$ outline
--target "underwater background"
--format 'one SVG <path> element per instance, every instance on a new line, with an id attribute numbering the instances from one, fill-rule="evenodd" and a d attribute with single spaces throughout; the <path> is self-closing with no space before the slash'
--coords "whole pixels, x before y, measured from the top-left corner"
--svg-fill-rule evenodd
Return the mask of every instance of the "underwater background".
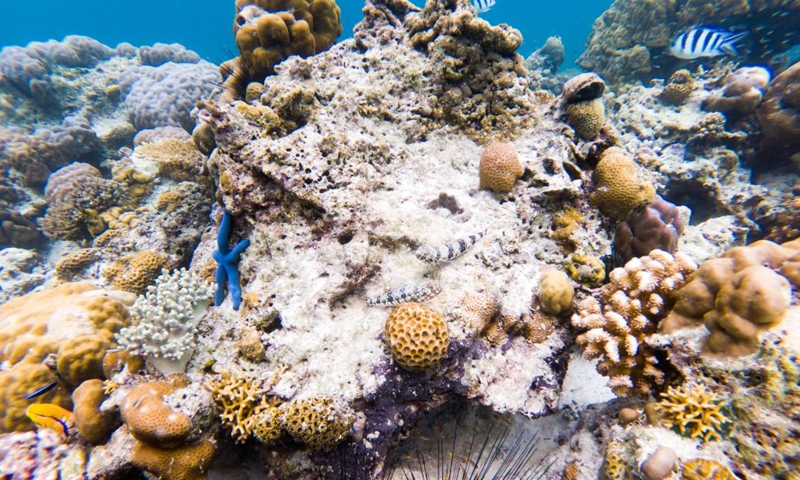
<path id="1" fill-rule="evenodd" d="M 231 31 L 234 8 L 231 2 L 219 0 L 192 2 L 181 0 L 145 0 L 138 2 L 133 9 L 130 3 L 119 1 L 66 1 L 48 0 L 37 4 L 34 21 L 19 22 L 19 18 L 31 18 L 30 6 L 23 2 L 4 2 L 0 19 L 0 46 L 24 45 L 32 41 L 60 40 L 69 35 L 86 35 L 112 47 L 123 41 L 137 45 L 149 45 L 157 42 L 182 44 L 208 61 L 219 64 L 235 55 L 236 47 Z M 534 2 L 523 0 L 499 0 L 492 10 L 480 15 L 492 24 L 507 23 L 521 31 L 524 41 L 519 53 L 526 56 L 541 46 L 549 36 L 560 35 L 566 47 L 566 68 L 572 66 L 583 49 L 593 22 L 612 2 L 608 0 L 567 0 L 540 7 Z M 342 14 L 343 33 L 340 40 L 352 37 L 353 27 L 360 21 L 363 0 L 346 0 L 339 3 Z M 424 0 L 415 0 L 417 6 L 424 6 Z"/>

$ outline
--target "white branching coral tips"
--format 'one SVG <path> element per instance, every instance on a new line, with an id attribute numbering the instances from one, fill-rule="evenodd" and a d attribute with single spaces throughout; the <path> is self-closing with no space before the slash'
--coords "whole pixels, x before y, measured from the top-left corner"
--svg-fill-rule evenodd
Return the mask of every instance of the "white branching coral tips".
<path id="1" fill-rule="evenodd" d="M 428 263 L 435 264 L 454 259 L 464 254 L 467 250 L 478 242 L 485 235 L 486 230 L 466 237 L 458 239 L 446 244 L 419 248 L 416 252 L 416 256 L 421 260 Z"/>
<path id="2" fill-rule="evenodd" d="M 415 284 L 410 284 L 398 289 L 387 292 L 379 296 L 367 299 L 367 305 L 372 306 L 395 306 L 407 302 L 422 302 L 431 298 L 441 293 L 441 285 L 437 282 L 432 281 Z"/>

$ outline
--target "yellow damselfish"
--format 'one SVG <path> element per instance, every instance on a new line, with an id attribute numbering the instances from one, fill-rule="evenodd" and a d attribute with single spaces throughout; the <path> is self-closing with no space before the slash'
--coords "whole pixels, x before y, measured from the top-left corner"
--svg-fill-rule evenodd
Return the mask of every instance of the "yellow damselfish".
<path id="1" fill-rule="evenodd" d="M 75 426 L 73 413 L 55 404 L 43 403 L 36 403 L 29 406 L 26 411 L 26 415 L 39 427 L 45 427 L 50 428 L 62 434 L 66 437 L 70 436 Z"/>

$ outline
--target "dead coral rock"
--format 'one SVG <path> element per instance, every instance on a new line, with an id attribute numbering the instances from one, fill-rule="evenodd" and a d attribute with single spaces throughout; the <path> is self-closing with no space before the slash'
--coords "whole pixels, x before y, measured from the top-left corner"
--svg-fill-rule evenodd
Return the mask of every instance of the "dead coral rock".
<path id="1" fill-rule="evenodd" d="M 720 91 L 715 92 L 703 102 L 703 108 L 708 111 L 717 111 L 747 113 L 753 113 L 761 102 L 771 78 L 770 72 L 762 67 L 744 67 L 738 69 L 727 76 Z"/>
<path id="2" fill-rule="evenodd" d="M 516 53 L 523 40 L 520 32 L 503 24 L 494 26 L 474 15 L 468 0 L 435 0 L 428 3 L 421 12 L 409 14 L 405 20 L 409 41 L 414 47 L 427 53 L 433 64 L 433 77 L 426 82 L 432 82 L 433 92 L 431 99 L 433 117 L 462 129 L 470 136 L 482 142 L 499 135 L 513 136 L 522 127 L 530 124 L 534 106 L 528 90 L 524 58 Z"/>

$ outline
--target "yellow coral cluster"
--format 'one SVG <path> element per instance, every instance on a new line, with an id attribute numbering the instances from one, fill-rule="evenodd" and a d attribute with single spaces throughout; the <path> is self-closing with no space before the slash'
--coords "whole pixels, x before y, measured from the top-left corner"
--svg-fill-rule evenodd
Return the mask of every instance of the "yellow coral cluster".
<path id="1" fill-rule="evenodd" d="M 676 299 L 676 291 L 687 283 L 696 266 L 691 259 L 680 253 L 673 255 L 660 250 L 654 250 L 647 256 L 631 260 L 624 267 L 613 270 L 609 276 L 610 282 L 599 291 L 599 298 L 588 297 L 578 304 L 578 311 L 572 318 L 572 325 L 583 331 L 576 340 L 584 349 L 584 354 L 591 359 L 599 358 L 598 371 L 610 378 L 609 385 L 616 395 L 626 397 L 632 395 L 646 396 L 654 392 L 663 384 L 665 365 L 660 364 L 653 350 L 647 343 L 648 337 L 655 332 L 659 321 L 667 315 Z"/>
<path id="2" fill-rule="evenodd" d="M 297 400 L 286 403 L 281 406 L 284 416 L 284 428 L 294 439 L 316 450 L 323 451 L 329 450 L 345 438 L 356 418 L 344 404 L 328 397 L 316 397 L 305 400 Z"/>
<path id="3" fill-rule="evenodd" d="M 564 272 L 557 270 L 553 270 L 543 273 L 540 279 L 538 298 L 542 308 L 545 312 L 554 315 L 558 315 L 569 312 L 572 309 L 574 297 L 574 288 L 569 278 Z"/>
<path id="4" fill-rule="evenodd" d="M 516 151 L 511 144 L 503 142 L 496 142 L 487 146 L 481 155 L 479 167 L 479 189 L 488 189 L 500 193 L 507 193 L 512 190 L 517 179 L 522 176 L 524 170 L 520 162 Z"/>
<path id="5" fill-rule="evenodd" d="M 681 477 L 682 480 L 737 480 L 737 477 L 731 472 L 729 468 L 714 460 L 698 458 L 700 459 L 694 459 L 684 462 L 682 466 Z"/>
<path id="6" fill-rule="evenodd" d="M 675 430 L 682 435 L 692 438 L 700 438 L 707 442 L 721 439 L 726 424 L 731 421 L 720 411 L 726 406 L 725 399 L 700 385 L 688 385 L 690 386 L 670 387 L 662 395 L 662 399 L 657 406 L 663 425 Z"/>
<path id="7" fill-rule="evenodd" d="M 791 285 L 800 286 L 800 239 L 780 245 L 767 241 L 758 241 L 746 247 L 736 247 L 727 251 L 719 258 L 706 261 L 700 267 L 694 279 L 678 292 L 678 300 L 669 316 L 664 321 L 662 330 L 668 333 L 704 324 L 711 333 L 704 348 L 710 354 L 726 356 L 739 356 L 755 353 L 760 343 L 760 332 L 777 324 L 782 320 L 791 302 Z"/>
<path id="8" fill-rule="evenodd" d="M 88 283 L 65 283 L 53 289 L 29 294 L 10 301 L 0 307 L 0 362 L 6 366 L 0 373 L 0 431 L 29 430 L 34 427 L 25 416 L 25 410 L 30 402 L 23 396 L 57 380 L 52 371 L 43 363 L 48 355 L 57 355 L 56 368 L 62 379 L 72 385 L 77 385 L 88 378 L 103 378 L 102 361 L 105 351 L 113 345 L 113 335 L 129 322 L 128 308 L 136 298 L 133 294 L 100 289 Z M 70 408 L 70 400 L 60 387 L 37 399 L 43 402 L 54 403 Z"/>
<path id="9" fill-rule="evenodd" d="M 440 314 L 419 303 L 407 302 L 395 307 L 389 315 L 384 328 L 385 338 L 395 362 L 402 367 L 409 370 L 423 370 L 438 365 L 446 355 L 449 344 L 449 337 L 447 324 Z"/>
<path id="10" fill-rule="evenodd" d="M 257 412 L 265 394 L 264 390 L 250 377 L 235 374 L 225 371 L 218 380 L 211 380 L 206 383 L 206 387 L 211 391 L 214 401 L 220 411 L 220 419 L 225 426 L 231 429 L 231 434 L 237 443 L 246 441 L 252 434 L 257 424 L 254 416 Z"/>
<path id="11" fill-rule="evenodd" d="M 565 269 L 570 278 L 583 285 L 590 287 L 596 287 L 602 284 L 606 276 L 605 266 L 601 260 L 593 256 L 581 253 L 577 253 L 570 256 L 565 266 Z"/>
<path id="12" fill-rule="evenodd" d="M 139 295 L 144 294 L 148 286 L 154 283 L 156 279 L 162 272 L 167 263 L 167 256 L 153 251 L 140 251 L 140 252 L 122 257 L 104 271 L 105 277 L 110 281 L 113 288 Z"/>
<path id="13" fill-rule="evenodd" d="M 646 180 L 641 169 L 625 151 L 617 147 L 612 147 L 603 152 L 592 176 L 596 189 L 591 198 L 592 202 L 605 214 L 618 221 L 624 221 L 636 210 L 651 204 L 655 198 L 655 190 L 651 183 Z"/>

